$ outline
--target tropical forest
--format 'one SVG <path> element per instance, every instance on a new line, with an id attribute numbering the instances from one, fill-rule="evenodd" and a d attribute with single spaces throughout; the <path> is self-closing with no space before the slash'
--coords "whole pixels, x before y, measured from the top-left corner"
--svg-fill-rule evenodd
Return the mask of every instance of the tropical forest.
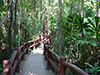
<path id="1" fill-rule="evenodd" d="M 52 71 L 54 75 L 100 75 L 100 0 L 0 0 L 0 73 L 1 73 L 1 75 L 14 75 L 14 73 L 15 67 L 11 68 L 13 64 L 19 62 L 19 65 L 23 59 L 24 57 L 24 52 L 26 55 L 28 52 L 27 52 L 28 49 L 29 53 L 31 53 L 31 51 L 34 51 L 34 49 L 30 46 L 31 44 L 37 45 L 33 43 L 39 43 L 40 40 L 45 40 L 41 38 L 44 38 L 44 36 L 43 35 L 52 36 L 53 37 L 52 40 L 49 43 L 52 43 L 49 46 L 45 45 L 45 44 L 48 44 L 48 42 L 47 43 L 45 43 L 45 41 L 41 43 L 44 44 L 44 50 L 48 49 L 46 54 L 46 52 L 44 52 L 47 57 L 47 66 L 48 66 L 48 64 L 53 64 L 54 68 L 53 67 L 50 67 L 50 70 L 52 70 Z M 65 61 L 68 62 L 66 63 L 65 62 L 61 64 L 61 59 L 62 57 L 65 57 L 66 59 Z M 5 74 L 2 73 L 4 71 L 5 71 L 4 68 L 6 68 L 9 67 L 9 73 L 6 72 Z M 20 74 L 20 75 L 40 75 L 40 74 Z M 25 49 L 26 50 L 26 53 L 24 51 L 24 45 L 28 48 Z M 4 64 L 6 59 L 8 61 L 8 64 Z M 73 68 L 70 68 L 68 65 L 73 65 Z M 17 59 L 20 59 L 22 55 L 22 59 L 21 60 L 16 61 Z M 77 71 L 76 73 L 76 70 L 82 69 L 80 70 L 80 72 Z M 50 47 L 51 51 L 50 52 L 48 48 Z M 84 71 L 84 74 L 80 73 L 81 71 L 83 72 Z M 54 53 L 53 55 L 48 54 L 51 52 L 51 54 Z M 47 46 L 48 48 L 45 49 L 45 46 Z M 20 55 L 21 54 L 21 56 L 17 57 L 17 55 Z M 11 64 L 11 66 L 7 66 L 7 65 Z M 68 66 L 66 67 L 66 70 L 64 70 L 65 69 L 65 66 Z M 60 69 L 55 67 L 60 67 Z M 34 39 L 37 39 L 37 42 Z M 33 60 L 37 59 L 37 57 L 35 59 L 32 59 Z M 60 59 L 56 58 L 59 57 Z M 13 60 L 13 62 L 11 61 L 10 60 Z M 75 66 L 78 68 L 76 69 Z M 37 38 L 40 38 L 40 39 L 37 39 Z M 32 42 L 30 40 L 33 40 Z M 21 47 L 18 49 L 18 47 Z M 18 49 L 17 52 L 16 49 Z M 25 59 L 25 61 L 28 59 Z M 54 65 L 54 62 L 56 65 Z M 18 68 L 17 68 L 17 71 L 18 71 Z M 11 70 L 12 70 L 12 73 L 11 73 Z M 58 59 L 59 61 L 56 60 Z M 29 45 L 28 43 L 30 43 Z M 22 51 L 23 53 L 21 53 Z M 16 56 L 14 56 L 15 54 Z M 55 58 L 53 56 L 55 56 Z M 8 59 L 10 59 L 9 61 Z M 15 61 L 14 59 L 16 59 Z M 51 61 L 51 59 L 53 60 Z M 48 73 L 47 75 L 49 75 Z M 30 47 L 30 50 L 29 47 Z M 49 74 L 52 75 L 52 74 Z M 64 65 L 65 64 L 65 66 Z M 6 65 L 6 67 L 5 66 Z"/>

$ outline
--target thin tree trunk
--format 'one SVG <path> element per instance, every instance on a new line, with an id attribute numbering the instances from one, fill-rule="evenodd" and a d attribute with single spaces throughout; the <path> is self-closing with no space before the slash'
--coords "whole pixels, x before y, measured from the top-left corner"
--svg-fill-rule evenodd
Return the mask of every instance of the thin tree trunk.
<path id="1" fill-rule="evenodd" d="M 8 15 L 8 28 L 10 25 L 10 0 L 7 0 L 7 4 L 8 8 L 7 7 L 8 13 L 7 12 Z M 9 54 L 11 54 L 10 51 L 11 47 L 10 46 L 10 39 L 8 40 L 9 42 Z M 10 37 L 8 34 L 8 39 Z M 1 33 L 1 32 L 0 31 L 0 33 Z M 9 32 L 8 31 L 8 33 L 9 33 Z"/>
<path id="2" fill-rule="evenodd" d="M 13 31 L 12 33 L 13 29 L 13 20 L 14 8 L 14 0 L 12 0 L 11 6 L 11 10 L 10 21 L 9 32 L 8 36 L 9 34 L 9 52 L 11 56 L 13 50 L 12 47 L 12 41 Z"/>
<path id="3" fill-rule="evenodd" d="M 84 10 L 83 12 L 84 4 L 84 0 L 82 0 L 81 3 L 81 17 L 84 17 Z M 83 28 L 81 34 L 81 39 L 83 40 L 84 37 Z"/>
<path id="4" fill-rule="evenodd" d="M 26 18 L 27 14 L 27 8 L 25 8 L 25 25 L 23 31 L 24 29 L 24 39 L 25 37 L 24 42 L 26 41 L 26 35 L 27 37 L 26 30 L 26 26 L 27 16 Z"/>
<path id="5" fill-rule="evenodd" d="M 62 55 L 62 23 L 61 18 L 62 20 L 62 0 L 59 0 L 59 55 Z"/>
<path id="6" fill-rule="evenodd" d="M 2 27 L 1 29 L 2 23 L 0 25 L 0 51 L 1 53 L 0 54 L 2 55 L 2 41 L 1 43 L 2 37 L 2 29 L 1 31 Z M 9 1 L 7 1 L 7 4 L 9 4 Z M 4 5 L 2 4 L 1 4 L 0 7 Z M 1 23 L 3 21 L 1 21 L 1 17 L 0 18 Z M 3 57 L 0 59 L 3 60 Z M 1 1 L 3 4 L 3 0 Z M 1 15 L 1 14 L 0 12 L 0 17 Z"/>
<path id="7" fill-rule="evenodd" d="M 74 17 L 73 18 L 71 31 L 71 37 L 73 37 L 74 25 L 75 18 L 76 18 L 79 6 L 79 4 L 78 4 L 76 12 Z"/>
<path id="8" fill-rule="evenodd" d="M 99 15 L 98 11 L 99 13 L 100 5 L 100 0 L 97 0 L 96 12 L 97 17 Z"/>
<path id="9" fill-rule="evenodd" d="M 84 4 L 84 0 L 81 0 L 81 17 L 84 17 L 84 10 L 83 12 Z"/>
<path id="10" fill-rule="evenodd" d="M 71 31 L 71 37 L 73 37 L 74 25 L 75 18 L 76 18 L 79 6 L 79 4 L 78 4 L 76 12 L 74 17 L 73 18 Z M 69 60 L 72 49 L 71 51 L 71 48 L 70 48 L 68 56 L 68 62 Z M 70 41 L 70 47 L 72 45 L 72 41 Z"/>
<path id="11" fill-rule="evenodd" d="M 0 50 L 2 50 L 2 48 L 1 37 L 0 38 Z M 1 25 L 0 27 L 0 37 L 1 35 Z"/>
<path id="12" fill-rule="evenodd" d="M 34 0 L 34 19 L 37 19 L 36 18 L 36 0 Z M 36 27 L 35 22 L 37 21 L 34 20 L 34 29 Z"/>
<path id="13" fill-rule="evenodd" d="M 14 47 L 16 47 L 16 43 L 17 45 L 16 41 L 17 29 L 17 0 L 15 0 L 15 17 L 14 30 Z"/>
<path id="14" fill-rule="evenodd" d="M 41 38 L 43 34 L 43 28 L 42 17 L 42 0 L 41 1 Z"/>
<path id="15" fill-rule="evenodd" d="M 44 26 L 44 31 L 46 35 L 47 33 L 47 8 L 45 8 L 45 15 Z"/>
<path id="16" fill-rule="evenodd" d="M 20 36 L 21 34 L 21 30 L 22 18 L 22 8 L 20 7 L 20 13 L 19 24 L 19 29 L 18 30 Z M 20 44 L 19 42 L 19 47 L 21 43 L 21 36 L 19 39 Z M 20 6 L 22 5 L 22 0 L 20 0 Z"/>

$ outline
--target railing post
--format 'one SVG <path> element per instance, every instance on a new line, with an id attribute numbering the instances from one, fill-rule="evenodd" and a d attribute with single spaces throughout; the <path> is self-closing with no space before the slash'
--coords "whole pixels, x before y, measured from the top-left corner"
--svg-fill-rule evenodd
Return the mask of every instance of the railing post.
<path id="1" fill-rule="evenodd" d="M 11 65 L 10 66 L 9 70 L 8 75 L 12 75 L 12 69 L 11 62 L 8 60 L 4 60 L 3 63 L 3 67 L 4 69 L 7 65 Z"/>
<path id="2" fill-rule="evenodd" d="M 38 43 L 37 47 L 40 45 L 39 40 L 39 38 L 37 39 Z"/>
<path id="3" fill-rule="evenodd" d="M 24 44 L 20 44 L 23 45 L 22 49 L 21 47 L 21 52 L 23 52 L 22 59 L 23 60 L 25 60 L 25 54 L 24 49 Z"/>
<path id="4" fill-rule="evenodd" d="M 17 51 L 16 60 L 18 61 L 16 69 L 16 72 L 19 72 L 20 70 L 19 59 L 19 52 L 18 48 L 13 49 Z"/>
<path id="5" fill-rule="evenodd" d="M 41 36 L 40 39 L 41 37 L 41 44 L 43 40 Z"/>
<path id="6" fill-rule="evenodd" d="M 44 43 L 44 50 L 43 55 L 45 55 L 45 44 L 47 43 Z"/>
<path id="7" fill-rule="evenodd" d="M 50 39 L 50 45 L 51 47 L 51 43 L 52 39 L 50 37 L 49 41 Z"/>
<path id="8" fill-rule="evenodd" d="M 60 60 L 60 74 L 58 75 L 62 75 L 66 74 L 66 69 L 63 65 L 62 63 L 65 61 L 66 61 L 66 57 L 61 57 Z"/>
<path id="9" fill-rule="evenodd" d="M 33 50 L 35 50 L 35 39 L 33 39 Z"/>
<path id="10" fill-rule="evenodd" d="M 43 40 L 42 40 L 44 44 L 45 40 L 45 36 L 43 36 Z"/>
<path id="11" fill-rule="evenodd" d="M 47 39 L 47 45 L 50 45 L 50 41 L 51 40 Z"/>
<path id="12" fill-rule="evenodd" d="M 50 65 L 49 61 L 50 57 L 50 52 L 48 51 L 50 48 L 49 46 L 47 49 L 47 69 L 50 70 Z"/>
<path id="13" fill-rule="evenodd" d="M 39 43 L 39 37 L 38 39 L 38 45 Z"/>
<path id="14" fill-rule="evenodd" d="M 28 40 L 26 43 L 26 48 L 27 48 L 26 52 L 28 55 Z"/>
<path id="15" fill-rule="evenodd" d="M 8 75 L 13 75 L 12 70 L 11 61 L 9 61 L 10 68 L 9 71 Z"/>

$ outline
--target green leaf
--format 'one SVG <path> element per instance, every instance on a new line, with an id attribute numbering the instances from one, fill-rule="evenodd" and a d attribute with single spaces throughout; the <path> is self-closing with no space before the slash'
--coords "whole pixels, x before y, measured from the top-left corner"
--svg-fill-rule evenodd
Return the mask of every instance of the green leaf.
<path id="1" fill-rule="evenodd" d="M 95 68 L 90 64 L 85 62 L 85 64 L 92 68 L 93 69 Z"/>
<path id="2" fill-rule="evenodd" d="M 97 62 L 96 64 L 95 62 L 94 67 L 98 66 Z"/>
<path id="3" fill-rule="evenodd" d="M 98 72 L 100 72 L 100 69 L 97 69 L 99 70 L 95 70 Z"/>
<path id="4" fill-rule="evenodd" d="M 92 40 L 76 40 L 80 43 L 84 44 L 87 43 L 85 44 L 90 44 L 94 46 L 97 46 L 97 42 Z"/>
<path id="5" fill-rule="evenodd" d="M 99 17 L 96 16 L 95 19 L 96 27 L 98 27 L 99 21 Z"/>
<path id="6" fill-rule="evenodd" d="M 87 19 L 90 24 L 95 28 L 94 23 L 89 19 Z"/>

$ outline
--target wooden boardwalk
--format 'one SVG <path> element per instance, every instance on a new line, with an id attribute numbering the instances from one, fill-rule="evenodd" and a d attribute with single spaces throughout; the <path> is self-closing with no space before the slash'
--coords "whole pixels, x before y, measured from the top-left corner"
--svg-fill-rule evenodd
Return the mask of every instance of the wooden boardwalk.
<path id="1" fill-rule="evenodd" d="M 46 63 L 45 59 L 44 61 L 43 50 L 43 45 L 40 46 L 36 49 L 31 52 L 32 53 L 26 56 L 26 60 L 21 63 L 22 65 L 21 66 L 20 73 L 16 74 L 17 75 L 53 75 L 53 73 L 52 72 L 47 70 Z"/>

